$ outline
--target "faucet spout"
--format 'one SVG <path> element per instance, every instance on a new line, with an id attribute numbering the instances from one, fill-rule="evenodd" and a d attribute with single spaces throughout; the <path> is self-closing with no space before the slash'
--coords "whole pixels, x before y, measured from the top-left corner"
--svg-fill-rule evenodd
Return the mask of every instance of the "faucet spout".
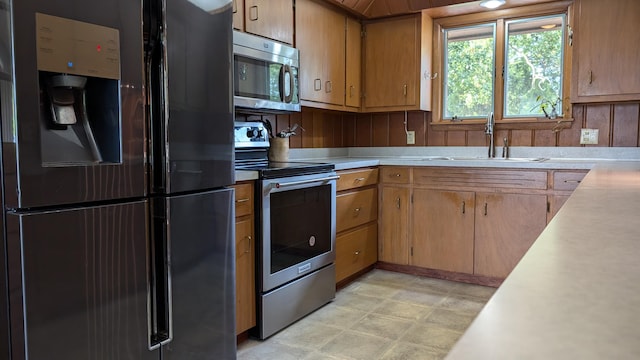
<path id="1" fill-rule="evenodd" d="M 488 157 L 491 158 L 495 157 L 494 134 L 494 127 L 495 123 L 494 114 L 493 112 L 490 112 L 487 117 L 487 122 L 485 126 L 485 134 L 489 136 L 489 138 Z"/>

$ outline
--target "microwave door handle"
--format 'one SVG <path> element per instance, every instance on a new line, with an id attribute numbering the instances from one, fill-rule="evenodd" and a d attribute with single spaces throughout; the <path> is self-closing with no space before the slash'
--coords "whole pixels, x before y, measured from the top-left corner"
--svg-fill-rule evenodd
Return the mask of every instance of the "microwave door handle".
<path id="1" fill-rule="evenodd" d="M 285 86 L 284 84 L 285 80 L 285 76 L 286 68 L 285 70 L 286 65 L 284 65 L 280 68 L 279 79 L 279 90 L 280 98 L 282 102 L 286 102 L 286 96 L 284 92 Z"/>
<path id="2" fill-rule="evenodd" d="M 283 92 L 284 102 L 287 103 L 291 103 L 293 99 L 293 90 L 294 82 L 293 77 L 291 71 L 291 67 L 288 65 L 284 65 L 283 68 L 284 69 L 283 74 L 283 85 L 286 80 L 286 76 L 288 73 L 289 77 L 289 90 L 287 94 L 284 93 L 284 89 L 286 89 L 286 87 L 284 87 Z"/>

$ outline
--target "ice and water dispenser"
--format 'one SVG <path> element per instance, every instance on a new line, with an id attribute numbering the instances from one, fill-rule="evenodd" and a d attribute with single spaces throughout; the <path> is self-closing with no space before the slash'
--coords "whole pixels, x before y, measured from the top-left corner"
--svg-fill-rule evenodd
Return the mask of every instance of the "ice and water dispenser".
<path id="1" fill-rule="evenodd" d="M 122 138 L 120 88 L 120 59 L 119 30 L 74 20 L 36 13 L 37 62 L 40 90 L 40 137 L 42 161 L 42 166 L 75 166 L 122 163 Z"/>

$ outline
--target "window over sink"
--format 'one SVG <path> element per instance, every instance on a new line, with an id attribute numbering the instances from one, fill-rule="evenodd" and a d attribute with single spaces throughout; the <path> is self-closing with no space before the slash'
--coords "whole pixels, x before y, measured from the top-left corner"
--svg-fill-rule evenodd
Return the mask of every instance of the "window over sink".
<path id="1" fill-rule="evenodd" d="M 494 112 L 496 122 L 543 122 L 569 120 L 571 116 L 569 99 L 570 55 L 569 36 L 567 16 L 570 2 L 563 1 L 553 3 L 519 7 L 509 9 L 443 18 L 434 20 L 434 72 L 443 74 L 434 80 L 433 113 L 433 123 L 448 124 L 470 124 L 484 122 L 490 112 Z"/>

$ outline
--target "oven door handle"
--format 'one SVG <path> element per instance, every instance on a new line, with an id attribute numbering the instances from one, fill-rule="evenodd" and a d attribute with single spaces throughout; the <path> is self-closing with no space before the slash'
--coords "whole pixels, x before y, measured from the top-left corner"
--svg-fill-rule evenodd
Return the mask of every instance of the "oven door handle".
<path id="1" fill-rule="evenodd" d="M 300 185 L 310 183 L 326 181 L 336 180 L 340 178 L 340 176 L 336 175 L 334 176 L 333 176 L 322 178 L 309 179 L 305 180 L 286 182 L 280 182 L 272 184 L 272 187 L 277 188 L 284 188 L 284 187 Z"/>

